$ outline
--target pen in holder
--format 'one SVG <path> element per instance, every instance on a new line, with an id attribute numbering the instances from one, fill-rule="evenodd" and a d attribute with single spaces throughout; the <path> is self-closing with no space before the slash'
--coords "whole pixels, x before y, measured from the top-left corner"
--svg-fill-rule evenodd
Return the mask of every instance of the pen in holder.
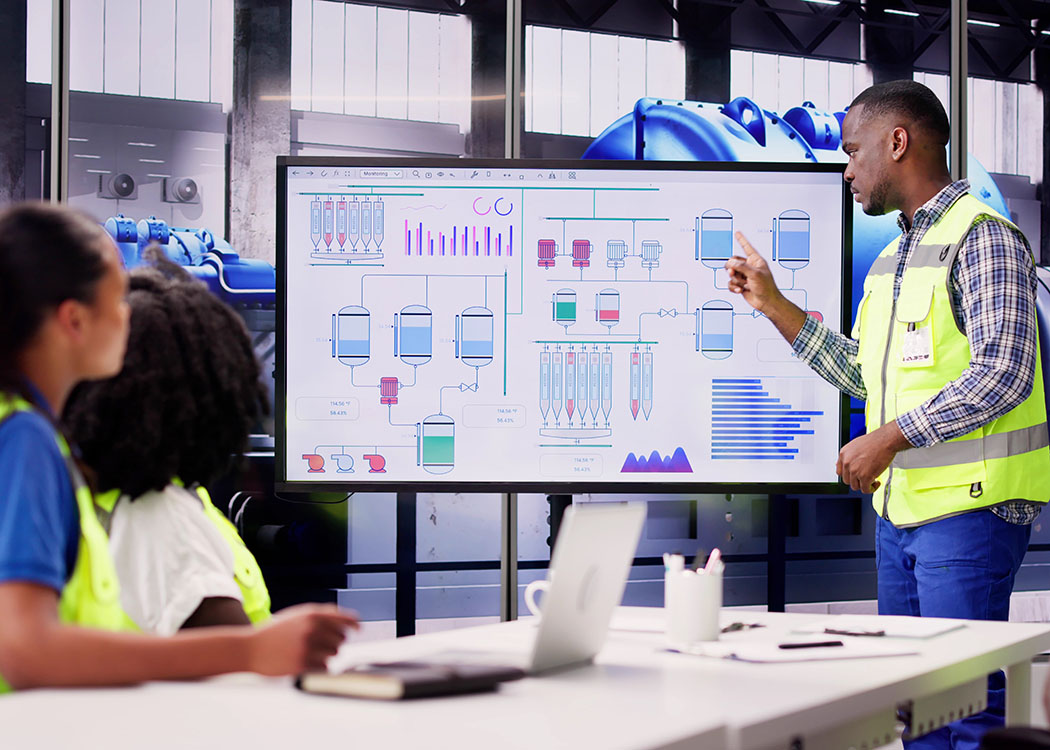
<path id="1" fill-rule="evenodd" d="M 700 641 L 713 641 L 719 638 L 719 615 L 722 604 L 723 575 L 724 565 L 717 561 L 706 569 L 686 570 L 674 558 L 679 556 L 672 555 L 665 571 L 665 604 L 667 641 L 673 645 L 686 645 Z"/>

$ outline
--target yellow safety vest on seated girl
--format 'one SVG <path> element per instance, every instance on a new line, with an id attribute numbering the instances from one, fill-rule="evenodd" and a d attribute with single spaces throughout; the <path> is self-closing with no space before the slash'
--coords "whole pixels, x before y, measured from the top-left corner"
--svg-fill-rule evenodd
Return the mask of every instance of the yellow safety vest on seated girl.
<path id="1" fill-rule="evenodd" d="M 55 439 L 68 467 L 79 515 L 80 536 L 75 567 L 60 595 L 58 613 L 60 622 L 114 631 L 126 630 L 130 621 L 120 607 L 118 579 L 108 548 L 108 537 L 97 518 L 91 493 L 83 477 L 73 461 L 69 447 L 64 438 L 56 431 Z M 9 394 L 0 394 L 0 423 L 18 411 L 33 411 L 34 407 L 23 399 Z M 0 675 L 0 694 L 12 690 Z"/>
<path id="2" fill-rule="evenodd" d="M 910 257 L 902 277 L 898 299 L 892 300 L 900 237 L 891 242 L 875 260 L 865 280 L 863 294 L 852 336 L 859 341 L 858 360 L 867 393 L 865 412 L 868 433 L 931 399 L 949 382 L 958 378 L 970 364 L 971 353 L 968 339 L 955 320 L 949 287 L 951 268 L 971 228 L 979 221 L 991 220 L 1017 227 L 971 195 L 965 193 L 929 228 Z M 1013 410 L 978 429 L 951 440 L 923 448 L 912 448 L 898 453 L 888 470 L 879 477 L 880 485 L 872 497 L 875 510 L 898 527 L 912 526 L 1017 499 L 1039 502 L 1050 501 L 1050 453 L 1042 371 L 1037 341 L 1034 386 L 1028 398 Z"/>
<path id="3" fill-rule="evenodd" d="M 206 489 L 198 486 L 195 491 L 202 504 L 206 516 L 216 528 L 232 552 L 234 563 L 234 576 L 242 596 L 242 606 L 250 621 L 256 625 L 266 622 L 271 618 L 270 606 L 271 600 L 260 569 L 257 562 L 240 537 L 234 525 L 214 506 Z M 112 513 L 121 494 L 118 490 L 112 490 L 100 495 L 97 500 L 99 505 L 105 510 Z M 186 487 L 180 479 L 174 478 L 171 483 L 180 487 Z"/>

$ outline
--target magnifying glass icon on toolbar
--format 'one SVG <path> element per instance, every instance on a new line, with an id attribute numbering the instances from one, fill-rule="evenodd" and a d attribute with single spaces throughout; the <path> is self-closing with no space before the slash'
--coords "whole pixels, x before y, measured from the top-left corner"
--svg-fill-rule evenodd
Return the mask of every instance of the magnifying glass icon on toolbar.
<path id="1" fill-rule="evenodd" d="M 419 170 L 413 170 L 413 176 L 418 178 L 420 175 L 420 174 Z"/>

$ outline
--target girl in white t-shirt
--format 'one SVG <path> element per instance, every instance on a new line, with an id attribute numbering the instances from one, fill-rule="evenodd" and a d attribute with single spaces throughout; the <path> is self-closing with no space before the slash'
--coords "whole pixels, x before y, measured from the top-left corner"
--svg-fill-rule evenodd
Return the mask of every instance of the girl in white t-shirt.
<path id="1" fill-rule="evenodd" d="M 246 327 L 238 315 L 180 267 L 153 253 L 153 267 L 138 268 L 130 273 L 131 325 L 123 370 L 113 379 L 80 385 L 71 396 L 63 416 L 82 451 L 84 461 L 96 472 L 100 507 L 111 509 L 108 523 L 111 549 L 121 587 L 121 605 L 142 630 L 167 635 L 194 626 L 257 623 L 269 617 L 269 599 L 256 563 L 231 526 L 199 488 L 220 477 L 246 446 L 250 429 L 267 409 L 267 396 Z"/>

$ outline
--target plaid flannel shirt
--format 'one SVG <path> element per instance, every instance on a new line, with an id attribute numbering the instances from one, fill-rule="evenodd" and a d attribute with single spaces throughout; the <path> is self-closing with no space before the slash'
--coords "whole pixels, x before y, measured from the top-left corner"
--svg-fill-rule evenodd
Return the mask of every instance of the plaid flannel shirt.
<path id="1" fill-rule="evenodd" d="M 972 355 L 969 367 L 928 402 L 897 417 L 898 426 L 912 446 L 925 447 L 969 433 L 1020 405 L 1030 394 L 1034 380 L 1037 333 L 1035 318 L 1037 277 L 1029 248 L 1021 234 L 997 221 L 977 221 L 951 269 L 950 287 L 954 317 L 968 338 Z M 858 342 L 832 330 L 809 315 L 792 345 L 796 355 L 827 381 L 857 399 L 865 400 L 867 395 L 857 360 Z M 952 183 L 917 210 L 911 228 L 902 212 L 897 219 L 902 232 L 893 292 L 896 301 L 907 261 L 927 230 L 970 188 L 967 180 Z M 1016 524 L 1032 523 L 1043 505 L 1017 498 L 990 509 L 1003 520 Z"/>

